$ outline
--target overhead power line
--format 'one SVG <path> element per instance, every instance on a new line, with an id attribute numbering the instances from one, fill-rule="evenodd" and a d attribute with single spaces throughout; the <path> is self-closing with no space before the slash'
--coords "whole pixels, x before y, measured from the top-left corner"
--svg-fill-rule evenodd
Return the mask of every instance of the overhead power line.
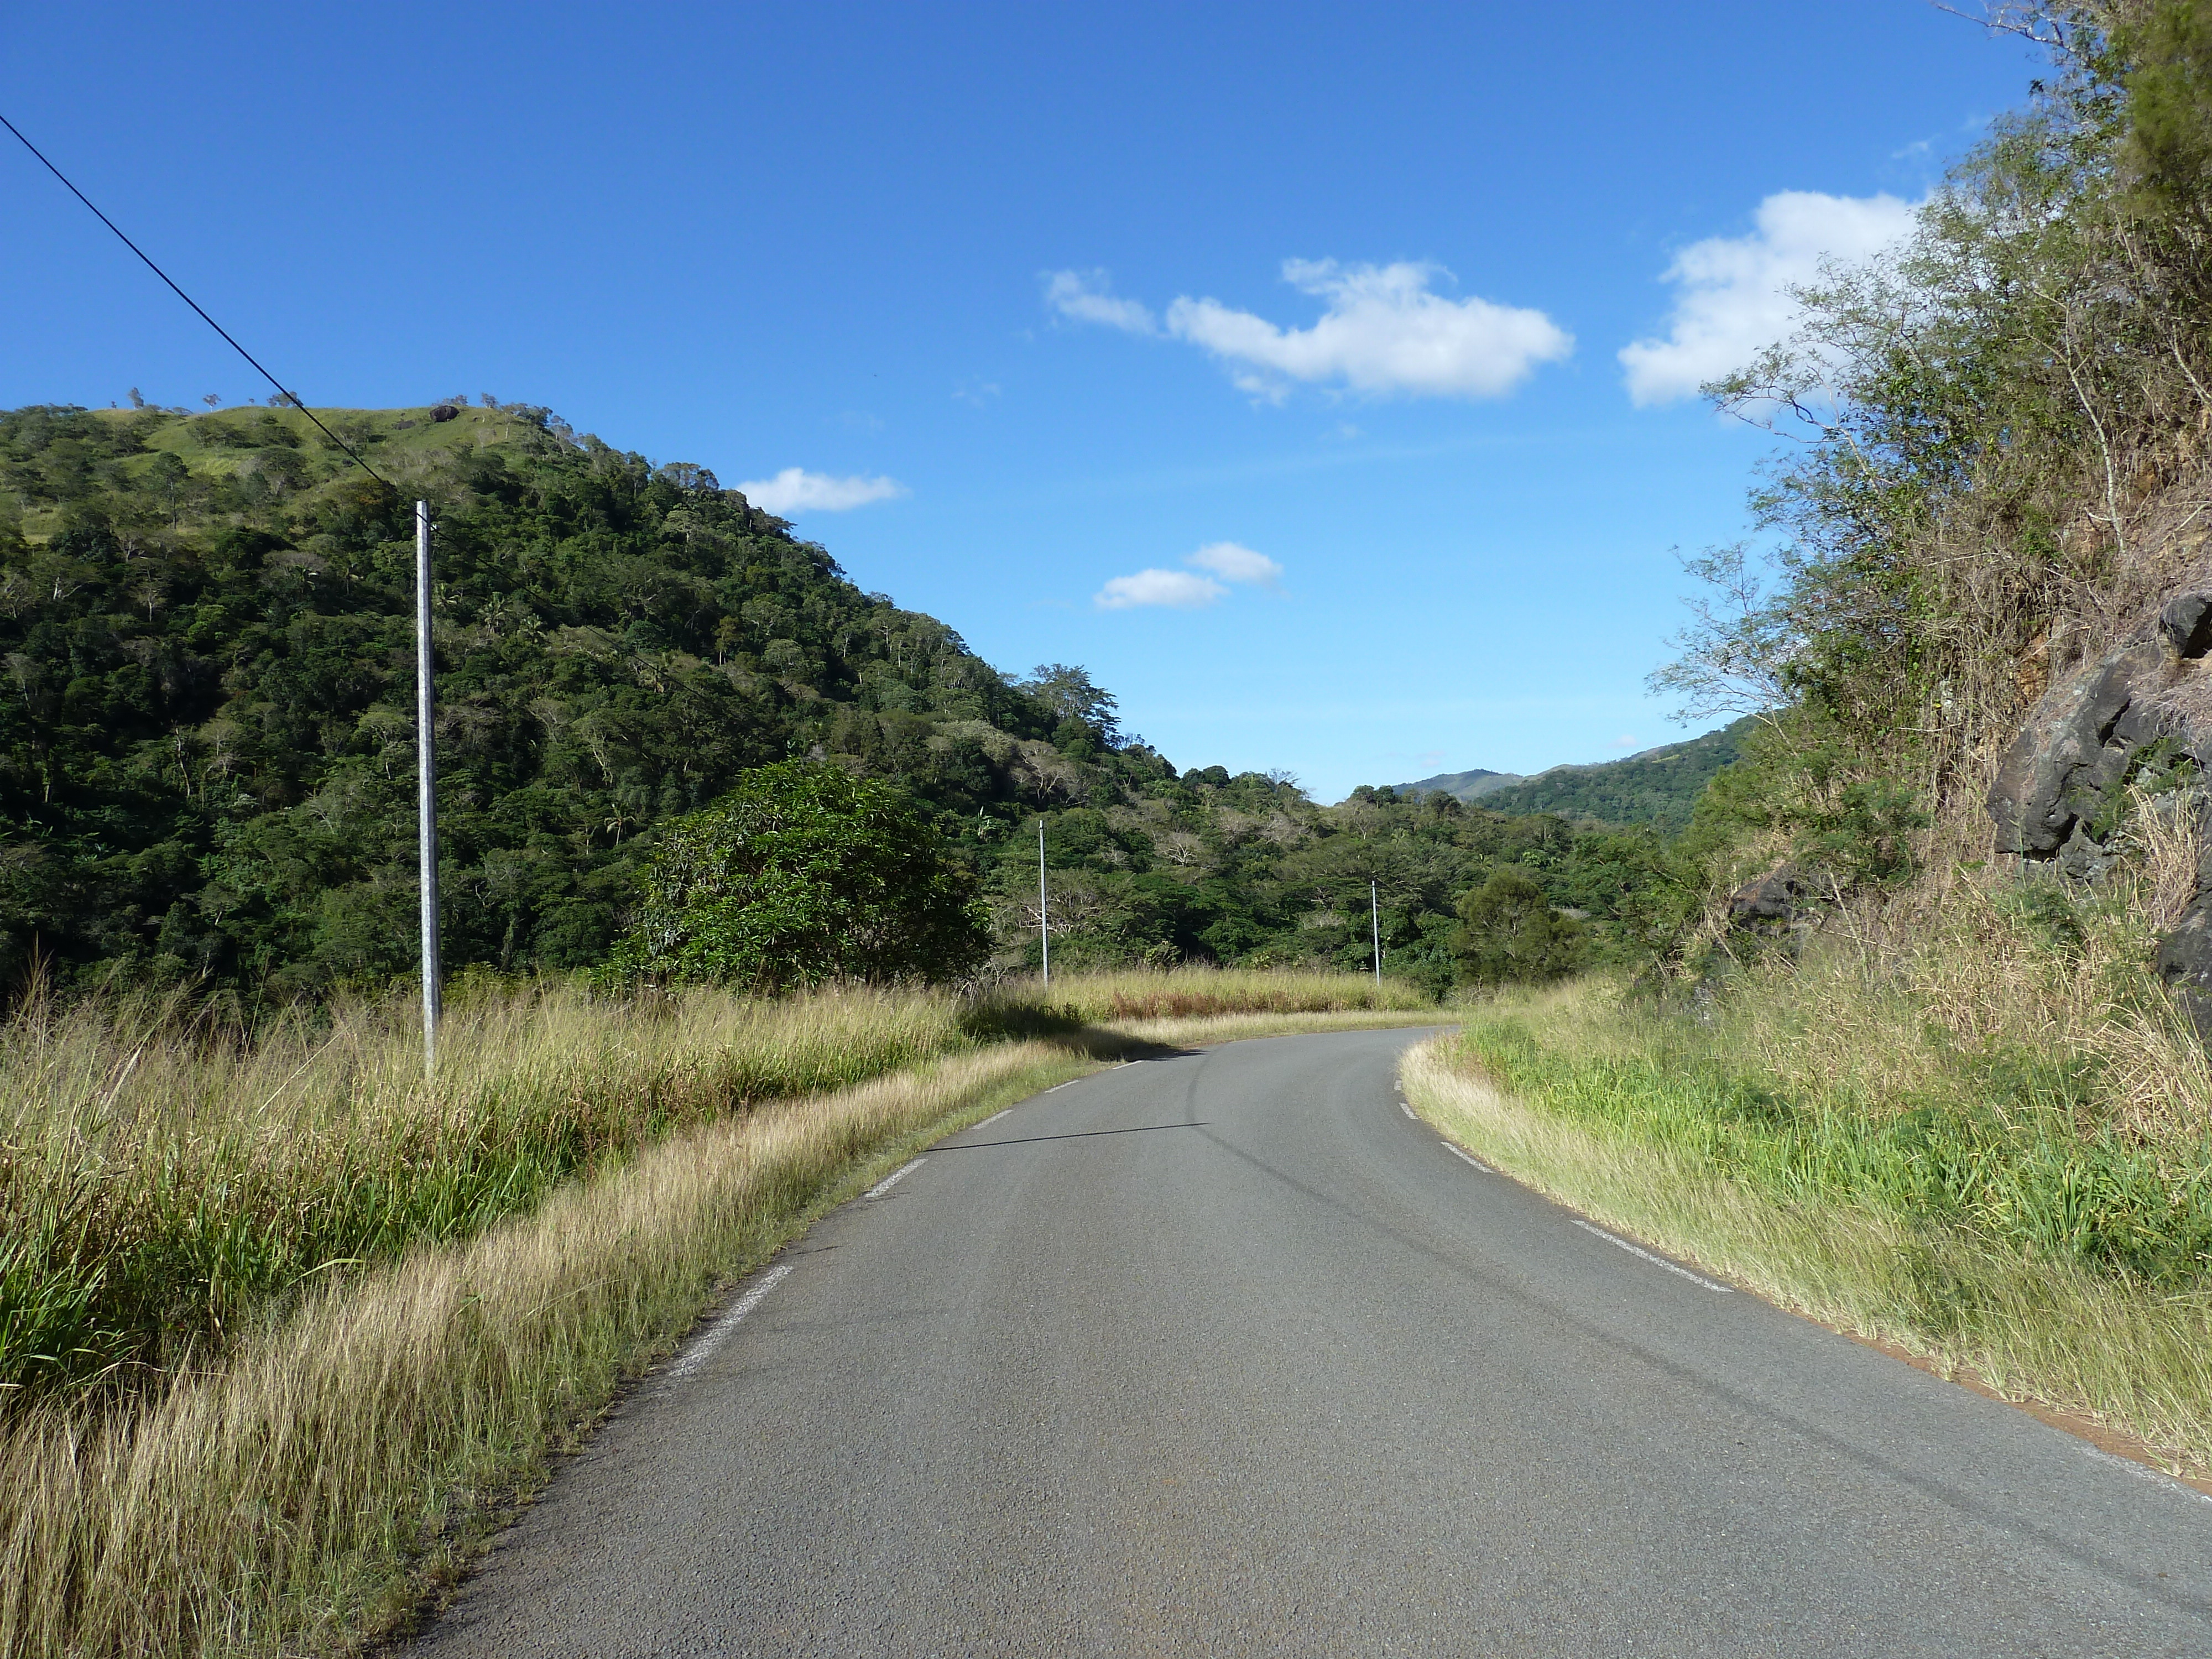
<path id="1" fill-rule="evenodd" d="M 0 122 L 26 149 L 155 275 L 264 378 L 289 405 L 300 410 L 327 439 L 388 488 L 395 488 L 355 450 L 329 429 L 295 394 L 285 387 L 110 219 L 18 129 L 2 114 Z"/>

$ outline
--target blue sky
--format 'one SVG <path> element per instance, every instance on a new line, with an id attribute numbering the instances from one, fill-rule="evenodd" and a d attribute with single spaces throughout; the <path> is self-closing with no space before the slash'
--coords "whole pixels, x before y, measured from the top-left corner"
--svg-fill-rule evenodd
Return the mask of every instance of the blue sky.
<path id="1" fill-rule="evenodd" d="M 1741 535 L 1743 493 L 1766 441 L 1718 420 L 1687 391 L 1788 320 L 1778 284 L 1879 243 L 1993 113 L 2020 101 L 2036 65 L 2026 51 L 1917 0 L 1586 3 L 1449 6 L 301 6 L 11 8 L 0 24 L 0 107 L 250 348 L 312 403 L 380 407 L 468 392 L 546 404 L 612 443 L 750 483 L 868 587 L 944 618 L 1001 668 L 1080 662 L 1120 696 L 1126 723 L 1181 764 L 1291 770 L 1325 800 L 1360 782 L 1598 759 L 1680 734 L 1643 685 L 1680 622 L 1684 580 L 1672 555 Z M 0 149 L 0 404 L 254 398 L 267 389 L 18 149 Z"/>

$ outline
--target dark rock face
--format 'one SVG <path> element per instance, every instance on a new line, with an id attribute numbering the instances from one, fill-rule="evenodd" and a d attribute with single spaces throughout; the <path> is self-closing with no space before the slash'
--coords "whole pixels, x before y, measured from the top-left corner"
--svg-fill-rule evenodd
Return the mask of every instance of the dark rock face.
<path id="1" fill-rule="evenodd" d="M 1826 886 L 1820 872 L 1787 861 L 1740 887 L 1730 897 L 1729 911 L 1731 929 L 1768 936 L 1783 934 L 1812 916 Z"/>
<path id="2" fill-rule="evenodd" d="M 2094 881 L 2112 866 L 2115 854 L 2100 842 L 2112 815 L 2106 812 L 2142 749 L 2168 735 L 2178 738 L 2201 769 L 2212 770 L 2212 732 L 2171 730 L 2160 696 L 2189 672 L 2182 665 L 2212 655 L 2212 592 L 2177 594 L 2162 607 L 2154 635 L 2108 657 L 2045 694 L 2006 753 L 1988 797 L 1998 852 L 2054 863 L 2067 878 Z M 2195 896 L 2179 923 L 2160 944 L 2155 964 L 2204 1037 L 2212 1042 L 2212 850 L 2199 866 Z"/>
<path id="3" fill-rule="evenodd" d="M 460 411 L 456 406 L 447 404 L 441 404 L 433 407 L 429 413 L 434 422 L 445 422 L 457 418 Z"/>
<path id="4" fill-rule="evenodd" d="M 2212 592 L 2197 592 L 2181 594 L 2167 603 L 2160 613 L 2159 629 L 2178 658 L 2186 661 L 2212 653 Z"/>
<path id="5" fill-rule="evenodd" d="M 2184 915 L 2179 923 L 2160 943 L 2156 959 L 2157 971 L 2172 988 L 2203 1036 L 2212 1042 L 2212 893 L 2201 893 Z"/>
<path id="6" fill-rule="evenodd" d="M 2170 659 L 2160 643 L 2153 640 L 2124 649 L 2045 696 L 2005 755 L 1987 800 L 1996 826 L 1996 851 L 2048 859 L 2066 845 L 2081 820 L 2090 817 L 2125 776 L 2135 751 L 2160 735 L 2152 701 L 2173 678 Z"/>

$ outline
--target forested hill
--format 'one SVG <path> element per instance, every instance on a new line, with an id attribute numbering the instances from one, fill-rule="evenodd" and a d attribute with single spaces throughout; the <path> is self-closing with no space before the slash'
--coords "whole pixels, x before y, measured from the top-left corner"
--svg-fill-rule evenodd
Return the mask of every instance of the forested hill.
<path id="1" fill-rule="evenodd" d="M 1045 815 L 1055 885 L 1055 957 L 1074 963 L 1139 959 L 1364 963 L 1369 879 L 1379 881 L 1390 968 L 1448 985 L 1455 902 L 1502 861 L 1535 873 L 1556 905 L 1589 915 L 1599 942 L 1643 928 L 1650 849 L 1631 840 L 1376 794 L 1322 809 L 1284 777 L 1176 768 L 1115 725 L 1114 700 L 1079 669 L 1051 665 L 1017 681 L 978 659 L 946 624 L 854 587 L 829 556 L 693 465 L 653 465 L 527 406 L 428 409 L 317 413 L 398 487 L 371 480 L 295 410 L 24 408 L 0 418 L 0 988 L 21 986 L 34 961 L 64 982 L 173 983 L 279 1001 L 410 972 L 414 946 L 413 500 L 429 499 L 436 519 L 435 639 L 445 927 L 449 963 L 524 972 L 595 963 L 623 927 L 657 823 L 715 799 L 743 769 L 806 754 L 902 782 L 940 815 L 994 902 L 1008 965 L 1034 951 L 1035 817 Z"/>
<path id="2" fill-rule="evenodd" d="M 651 466 L 530 408 L 317 412 L 400 488 L 388 490 L 338 453 L 299 411 L 23 409 L 0 416 L 0 648 L 10 678 L 0 730 L 0 925 L 9 973 L 36 946 L 58 963 L 265 983 L 282 994 L 410 966 L 413 867 L 412 499 L 427 495 L 435 511 L 441 801 L 453 960 L 563 967 L 597 959 L 617 926 L 641 831 L 715 798 L 741 769 L 810 751 L 846 755 L 902 779 L 945 811 L 971 820 L 1066 792 L 1112 738 L 1110 707 L 1079 673 L 1010 685 L 940 623 L 855 589 L 829 556 L 693 465 Z M 1146 775 L 1149 751 L 1120 747 L 1113 765 Z"/>
<path id="3" fill-rule="evenodd" d="M 1508 814 L 1552 813 L 1571 818 L 1620 825 L 1643 824 L 1669 831 L 1682 830 L 1712 775 L 1736 761 L 1754 720 L 1748 715 L 1725 726 L 1680 743 L 1659 746 L 1611 762 L 1560 766 L 1526 777 L 1483 771 L 1447 775 L 1396 787 L 1401 796 L 1443 793 L 1465 801 L 1479 800 L 1486 810 Z"/>

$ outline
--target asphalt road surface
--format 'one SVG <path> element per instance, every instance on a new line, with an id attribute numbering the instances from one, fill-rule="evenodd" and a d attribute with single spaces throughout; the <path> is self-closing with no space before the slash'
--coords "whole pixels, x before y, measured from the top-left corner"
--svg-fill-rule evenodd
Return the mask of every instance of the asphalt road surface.
<path id="1" fill-rule="evenodd" d="M 2212 1502 L 1997 1404 L 1621 1244 L 1446 1147 L 1395 1098 L 1395 1058 L 1416 1033 L 1353 1032 L 1249 1042 L 1107 1072 L 1037 1097 L 935 1147 L 893 1182 L 828 1218 L 641 1389 L 513 1528 L 420 1650 L 440 1656 L 940 1655 L 2212 1655 Z"/>

